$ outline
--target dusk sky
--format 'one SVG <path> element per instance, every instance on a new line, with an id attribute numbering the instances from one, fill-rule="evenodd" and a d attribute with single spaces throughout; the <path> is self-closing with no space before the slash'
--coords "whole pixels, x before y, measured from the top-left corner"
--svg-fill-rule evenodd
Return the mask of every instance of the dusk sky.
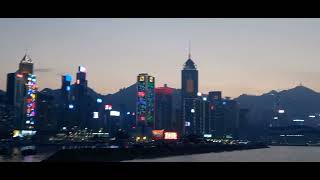
<path id="1" fill-rule="evenodd" d="M 174 88 L 180 88 L 181 69 L 188 56 L 188 42 L 191 41 L 191 52 L 193 61 L 197 64 L 199 72 L 199 90 L 204 93 L 214 90 L 221 90 L 224 96 L 236 97 L 243 93 L 259 95 L 270 90 L 287 89 L 294 87 L 300 83 L 315 90 L 320 92 L 320 19 L 0 19 L 0 89 L 5 90 L 7 73 L 16 71 L 26 49 L 34 62 L 40 90 L 46 87 L 55 89 L 61 87 L 61 74 L 70 73 L 75 77 L 78 65 L 86 66 L 88 72 L 87 77 L 90 87 L 102 94 L 116 93 L 120 88 L 131 86 L 136 80 L 136 76 L 140 73 L 148 73 L 156 77 L 156 86 L 161 86 L 165 83 Z"/>

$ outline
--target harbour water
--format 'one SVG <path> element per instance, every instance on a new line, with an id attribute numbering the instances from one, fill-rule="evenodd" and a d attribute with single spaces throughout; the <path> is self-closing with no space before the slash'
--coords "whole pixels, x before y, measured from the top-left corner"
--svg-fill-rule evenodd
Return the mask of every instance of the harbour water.
<path id="1" fill-rule="evenodd" d="M 316 147 L 308 146 L 270 146 L 270 148 L 257 149 L 237 151 L 215 153 L 197 154 L 191 155 L 175 156 L 162 158 L 148 159 L 139 159 L 135 160 L 125 161 L 123 162 L 320 162 L 320 146 Z M 42 152 L 40 151 L 37 155 L 23 156 L 18 152 L 14 155 L 8 156 L 0 156 L 0 162 L 39 162 L 45 159 L 54 153 L 56 151 L 50 151 Z"/>
<path id="2" fill-rule="evenodd" d="M 316 147 L 308 146 L 270 146 L 270 148 L 256 149 L 249 150 L 235 151 L 216 153 L 197 154 L 191 155 L 176 156 L 170 157 L 151 159 L 146 159 L 126 161 L 127 162 L 320 162 L 320 146 Z"/>
<path id="3" fill-rule="evenodd" d="M 37 150 L 38 152 L 34 155 L 25 155 L 27 156 L 22 155 L 20 147 L 15 147 L 11 149 L 9 154 L 5 155 L 0 155 L 0 162 L 40 162 L 55 153 L 58 149 L 59 148 L 53 147 L 38 147 Z"/>

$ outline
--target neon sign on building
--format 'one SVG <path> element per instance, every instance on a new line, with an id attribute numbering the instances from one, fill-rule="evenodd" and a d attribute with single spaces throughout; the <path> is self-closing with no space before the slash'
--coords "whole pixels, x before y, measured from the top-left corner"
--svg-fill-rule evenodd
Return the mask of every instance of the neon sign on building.
<path id="1" fill-rule="evenodd" d="M 36 76 L 32 74 L 28 74 L 26 86 L 27 93 L 26 104 L 26 120 L 25 122 L 27 129 L 34 129 L 36 112 L 36 99 L 37 89 L 36 80 Z"/>

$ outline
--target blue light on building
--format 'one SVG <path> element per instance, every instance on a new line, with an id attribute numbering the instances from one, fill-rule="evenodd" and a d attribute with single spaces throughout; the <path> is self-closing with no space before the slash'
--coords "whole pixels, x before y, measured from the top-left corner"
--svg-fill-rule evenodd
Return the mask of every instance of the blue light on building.
<path id="1" fill-rule="evenodd" d="M 70 104 L 69 107 L 69 109 L 73 109 L 74 107 L 74 105 Z"/>
<path id="2" fill-rule="evenodd" d="M 66 91 L 70 91 L 71 89 L 71 87 L 70 86 L 66 86 Z"/>
<path id="3" fill-rule="evenodd" d="M 102 103 L 102 99 L 101 98 L 97 98 L 97 103 Z"/>
<path id="4" fill-rule="evenodd" d="M 68 74 L 66 75 L 65 76 L 65 80 L 69 82 L 73 81 L 72 80 L 72 76 Z"/>

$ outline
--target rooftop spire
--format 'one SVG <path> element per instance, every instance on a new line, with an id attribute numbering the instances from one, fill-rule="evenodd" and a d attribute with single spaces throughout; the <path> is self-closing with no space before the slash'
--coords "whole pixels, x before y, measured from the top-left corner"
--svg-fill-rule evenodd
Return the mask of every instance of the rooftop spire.
<path id="1" fill-rule="evenodd" d="M 21 63 L 33 63 L 32 59 L 30 57 L 27 53 L 27 49 L 26 52 L 23 58 L 22 57 Z"/>
<path id="2" fill-rule="evenodd" d="M 189 39 L 189 45 L 188 52 L 189 50 L 188 55 L 188 59 L 191 59 L 191 41 Z"/>

